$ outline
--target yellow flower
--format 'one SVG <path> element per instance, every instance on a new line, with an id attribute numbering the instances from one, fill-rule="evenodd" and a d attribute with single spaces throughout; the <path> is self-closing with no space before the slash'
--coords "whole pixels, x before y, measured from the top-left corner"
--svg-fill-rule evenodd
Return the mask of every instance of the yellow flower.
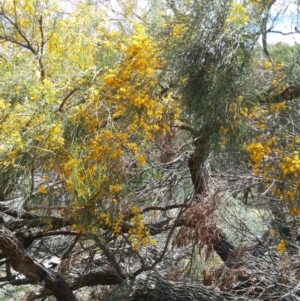
<path id="1" fill-rule="evenodd" d="M 264 68 L 267 69 L 271 68 L 272 66 L 272 65 L 269 61 L 265 61 L 264 64 Z"/>
<path id="2" fill-rule="evenodd" d="M 41 185 L 38 190 L 39 190 L 40 193 L 45 194 L 46 194 L 47 190 L 47 187 L 45 185 Z"/>
<path id="3" fill-rule="evenodd" d="M 136 156 L 137 158 L 137 159 L 141 165 L 145 164 L 146 163 L 146 159 L 145 158 L 143 155 L 140 154 Z"/>
<path id="4" fill-rule="evenodd" d="M 299 136 L 295 136 L 294 139 L 295 144 L 296 143 L 300 143 L 300 137 Z"/>
<path id="5" fill-rule="evenodd" d="M 114 184 L 116 185 L 110 185 L 109 189 L 111 193 L 119 193 L 122 189 L 122 185 L 118 184 Z"/>
<path id="6" fill-rule="evenodd" d="M 277 232 L 273 229 L 271 229 L 269 233 L 271 237 L 274 237 L 276 233 Z"/>
<path id="7" fill-rule="evenodd" d="M 151 240 L 150 238 L 150 242 L 152 245 L 156 245 L 157 244 L 157 240 L 152 238 Z"/>
<path id="8" fill-rule="evenodd" d="M 293 205 L 292 207 L 291 205 L 290 212 L 292 214 L 298 216 L 300 216 L 300 208 L 297 206 Z"/>
<path id="9" fill-rule="evenodd" d="M 283 253 L 286 251 L 286 244 L 285 240 L 280 240 L 280 241 L 277 247 L 277 251 L 282 254 Z"/>

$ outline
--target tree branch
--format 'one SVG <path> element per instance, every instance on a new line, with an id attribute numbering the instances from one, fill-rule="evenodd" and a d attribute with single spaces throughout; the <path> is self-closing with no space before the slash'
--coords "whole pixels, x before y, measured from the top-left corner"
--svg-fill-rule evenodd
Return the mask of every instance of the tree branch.
<path id="1" fill-rule="evenodd" d="M 56 298 L 61 301 L 76 301 L 76 298 L 71 289 L 62 277 L 57 273 L 47 269 L 43 266 L 32 259 L 25 251 L 23 246 L 19 240 L 15 237 L 13 233 L 1 225 L 0 228 L 0 248 L 3 253 L 8 257 L 11 264 L 14 269 L 24 275 L 28 278 L 43 285 L 47 288 L 52 291 Z"/>
<path id="2" fill-rule="evenodd" d="M 202 285 L 187 283 L 166 281 L 160 278 L 160 276 L 151 274 L 143 273 L 138 278 L 126 280 L 113 291 L 105 301 L 114 301 L 118 300 L 129 301 L 149 301 L 147 300 L 156 301 L 166 300 L 187 301 L 205 301 L 209 300 L 214 301 L 254 301 L 257 299 L 251 299 L 247 297 L 238 297 L 234 295 L 219 291 L 215 289 L 206 287 Z"/>

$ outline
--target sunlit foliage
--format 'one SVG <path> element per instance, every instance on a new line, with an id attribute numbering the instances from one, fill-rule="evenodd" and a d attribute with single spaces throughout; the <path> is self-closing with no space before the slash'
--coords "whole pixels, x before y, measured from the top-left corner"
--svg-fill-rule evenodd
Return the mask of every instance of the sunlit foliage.
<path id="1" fill-rule="evenodd" d="M 1 4 L 0 21 L 1 57 L 0 128 L 1 150 L 0 157 L 1 181 L 0 188 L 3 196 L 23 196 L 25 200 L 24 206 L 29 210 L 57 205 L 61 206 L 60 214 L 74 219 L 74 230 L 96 233 L 101 225 L 112 230 L 118 236 L 120 232 L 120 224 L 125 213 L 119 212 L 119 199 L 123 192 L 128 190 L 124 166 L 129 161 L 136 162 L 137 169 L 145 165 L 147 161 L 146 145 L 153 142 L 157 134 L 163 135 L 168 132 L 172 120 L 180 115 L 179 107 L 169 99 L 160 95 L 157 77 L 165 65 L 155 40 L 149 36 L 145 27 L 135 21 L 128 21 L 126 30 L 109 21 L 109 16 L 105 8 L 92 5 L 85 1 L 77 1 L 75 7 L 60 1 L 29 1 L 6 1 Z M 148 243 L 147 233 L 143 225 L 143 218 L 132 202 L 127 209 L 133 213 L 131 234 L 135 249 L 140 246 L 136 242 Z M 19 189 L 11 191 L 18 181 Z"/>

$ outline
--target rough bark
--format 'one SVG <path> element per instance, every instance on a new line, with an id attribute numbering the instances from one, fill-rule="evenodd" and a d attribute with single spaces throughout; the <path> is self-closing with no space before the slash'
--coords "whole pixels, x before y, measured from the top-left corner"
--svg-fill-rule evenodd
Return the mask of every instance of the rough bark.
<path id="1" fill-rule="evenodd" d="M 189 169 L 190 171 L 191 177 L 195 191 L 196 194 L 200 194 L 204 191 L 205 187 L 205 179 L 203 175 L 203 167 L 205 162 L 208 157 L 210 149 L 210 140 L 209 136 L 205 131 L 205 129 L 204 129 L 200 131 L 200 136 L 195 138 L 195 148 L 194 152 L 189 159 L 188 164 Z"/>
<path id="2" fill-rule="evenodd" d="M 205 191 L 206 187 L 206 181 L 203 169 L 206 161 L 209 155 L 210 149 L 210 142 L 211 144 L 210 133 L 211 129 L 209 124 L 205 124 L 197 133 L 192 133 L 195 137 L 194 141 L 195 147 L 194 153 L 192 155 L 189 159 L 188 164 L 195 193 L 195 195 L 201 195 Z M 212 242 L 215 251 L 221 258 L 225 263 L 228 258 L 229 254 L 234 250 L 234 246 L 228 241 L 224 233 L 220 230 L 218 230 L 219 235 L 214 238 Z M 212 226 L 212 233 L 216 231 Z"/>
<path id="3" fill-rule="evenodd" d="M 252 301 L 256 300 L 233 295 L 200 285 L 167 281 L 164 280 L 157 275 L 151 275 L 145 273 L 134 279 L 130 279 L 126 280 L 114 290 L 106 300 L 107 301 L 114 301 L 118 300 L 129 301 L 169 301 L 173 300 L 180 301 L 222 301 L 226 300 L 231 301 L 245 301 L 247 300 Z"/>
<path id="4" fill-rule="evenodd" d="M 0 225 L 0 248 L 3 254 L 7 256 L 13 269 L 23 274 L 29 279 L 33 280 L 38 283 L 42 285 L 46 288 L 50 290 L 59 301 L 76 301 L 76 298 L 68 284 L 64 280 L 58 273 L 52 271 L 47 269 L 43 266 L 32 259 L 25 251 L 24 247 L 11 231 Z"/>
<path id="5" fill-rule="evenodd" d="M 212 241 L 214 250 L 220 257 L 225 264 L 227 264 L 227 260 L 232 252 L 235 250 L 235 247 L 229 242 L 224 234 L 219 229 L 219 235 Z"/>
<path id="6" fill-rule="evenodd" d="M 74 290 L 79 288 L 88 286 L 105 285 L 114 285 L 119 284 L 125 279 L 123 279 L 115 273 L 109 272 L 107 272 L 103 271 L 105 272 L 92 272 L 81 277 L 65 279 L 68 283 Z"/>

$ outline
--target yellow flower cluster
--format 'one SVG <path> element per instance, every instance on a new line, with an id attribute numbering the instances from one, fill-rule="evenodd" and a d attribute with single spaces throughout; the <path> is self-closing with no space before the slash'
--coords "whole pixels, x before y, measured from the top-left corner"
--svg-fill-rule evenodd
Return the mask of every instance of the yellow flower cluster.
<path id="1" fill-rule="evenodd" d="M 185 33 L 188 29 L 187 25 L 185 24 L 175 24 L 175 25 L 172 29 L 172 34 L 171 32 L 172 38 L 177 39 L 179 39 L 183 37 Z"/>
<path id="2" fill-rule="evenodd" d="M 45 194 L 47 193 L 47 187 L 44 185 L 40 185 L 39 189 L 38 189 L 40 193 Z"/>
<path id="3" fill-rule="evenodd" d="M 0 111 L 2 116 L 4 111 L 4 110 L 8 109 L 11 105 L 7 100 L 7 102 L 4 100 L 0 98 Z"/>
<path id="4" fill-rule="evenodd" d="M 283 253 L 286 251 L 287 244 L 286 244 L 285 240 L 280 240 L 279 244 L 277 246 L 277 251 L 282 254 Z"/>
<path id="5" fill-rule="evenodd" d="M 112 225 L 111 220 L 109 214 L 105 213 L 106 212 L 101 212 L 100 216 L 102 221 L 104 224 L 105 225 L 110 227 Z"/>
<path id="6" fill-rule="evenodd" d="M 283 111 L 287 109 L 288 108 L 285 102 L 283 101 L 284 102 L 280 102 L 275 104 L 271 104 L 270 107 L 271 111 L 272 111 L 277 114 L 278 114 Z"/>
<path id="7" fill-rule="evenodd" d="M 286 74 L 283 69 L 284 65 L 284 62 L 273 63 L 268 60 L 265 60 L 262 65 L 262 68 L 266 70 L 271 73 L 272 73 L 271 85 L 274 89 L 274 92 L 278 94 L 285 90 L 286 88 L 285 82 L 284 79 L 286 78 Z M 284 102 L 282 102 L 278 107 L 278 109 L 283 109 L 285 110 L 287 108 Z M 275 109 L 277 108 L 276 103 L 271 106 Z"/>
<path id="8" fill-rule="evenodd" d="M 261 164 L 266 156 L 271 152 L 271 150 L 266 144 L 265 146 L 261 143 L 257 142 L 259 143 L 252 143 L 245 148 L 250 152 L 251 158 L 254 164 L 257 165 Z"/>
<path id="9" fill-rule="evenodd" d="M 143 216 L 139 209 L 139 208 L 134 206 L 132 209 L 134 216 L 130 221 L 132 223 L 132 227 L 129 231 L 130 236 L 129 238 L 132 242 L 132 248 L 135 250 L 140 249 L 143 245 L 145 246 L 149 244 L 149 243 L 156 244 L 155 240 L 148 239 L 150 234 L 147 230 L 146 225 L 143 219 Z"/>
<path id="10" fill-rule="evenodd" d="M 248 13 L 247 15 L 247 11 L 246 7 L 239 3 L 234 3 L 234 1 L 231 5 L 231 11 L 229 16 L 226 20 L 227 23 L 233 23 L 237 25 L 241 25 L 243 26 L 248 25 L 250 19 Z"/>
<path id="11" fill-rule="evenodd" d="M 286 175 L 297 172 L 296 173 L 300 176 L 300 160 L 298 152 L 295 152 L 294 156 L 290 157 L 291 156 L 287 156 L 282 159 L 282 163 L 278 164 L 281 169 L 284 175 Z"/>
<path id="12" fill-rule="evenodd" d="M 282 69 L 285 65 L 283 61 L 281 61 L 275 64 L 276 63 L 273 63 L 269 60 L 265 60 L 263 63 L 263 69 L 269 70 L 274 69 L 274 70 L 278 70 Z M 283 74 L 282 75 L 283 77 Z"/>
<path id="13" fill-rule="evenodd" d="M 86 233 L 86 232 L 83 226 L 79 224 L 72 224 L 72 226 L 73 230 L 77 232 L 82 234 Z"/>
<path id="14" fill-rule="evenodd" d="M 268 60 L 266 60 L 263 65 L 263 68 L 266 69 L 272 69 L 273 67 L 272 63 Z"/>
<path id="15" fill-rule="evenodd" d="M 282 149 L 282 144 L 279 138 L 274 136 L 266 140 L 264 144 L 260 143 L 251 143 L 247 148 L 251 156 L 253 164 L 253 173 L 256 175 L 261 174 L 265 182 L 270 184 L 273 183 L 271 191 L 274 196 L 280 200 L 284 200 L 289 208 L 289 212 L 294 215 L 299 216 L 300 214 L 300 206 L 298 201 L 300 194 L 300 157 L 298 151 L 288 151 L 296 148 L 295 141 L 296 139 L 298 142 L 297 136 L 286 136 L 284 141 L 285 145 L 285 150 Z"/>
<path id="16" fill-rule="evenodd" d="M 122 189 L 122 185 L 118 184 L 113 184 L 115 185 L 111 185 L 110 184 L 109 189 L 112 194 L 118 194 Z"/>
<path id="17" fill-rule="evenodd" d="M 113 226 L 113 230 L 115 235 L 118 236 L 120 234 L 121 230 L 121 225 L 123 221 L 123 216 L 120 212 L 115 220 L 114 219 Z"/>
<path id="18" fill-rule="evenodd" d="M 300 206 L 298 205 L 299 206 L 293 205 L 290 207 L 290 213 L 296 216 L 300 216 Z"/>
<path id="19" fill-rule="evenodd" d="M 277 232 L 273 229 L 271 229 L 269 233 L 271 237 L 274 237 L 276 233 Z"/>
<path id="20" fill-rule="evenodd" d="M 133 36 L 122 45 L 123 50 L 125 54 L 124 60 L 113 69 L 109 69 L 104 76 L 103 79 L 106 85 L 102 89 L 101 93 L 107 96 L 109 104 L 115 107 L 113 118 L 119 118 L 123 116 L 127 116 L 131 118 L 132 124 L 129 129 L 134 134 L 141 130 L 144 131 L 145 135 L 149 138 L 153 137 L 151 133 L 158 130 L 157 124 L 161 119 L 165 112 L 165 108 L 159 99 L 153 97 L 153 93 L 151 92 L 156 84 L 155 72 L 163 65 L 157 57 L 158 50 L 156 45 L 147 35 L 143 27 L 137 24 L 136 27 L 136 35 Z M 162 129 L 167 124 L 161 124 Z"/>

